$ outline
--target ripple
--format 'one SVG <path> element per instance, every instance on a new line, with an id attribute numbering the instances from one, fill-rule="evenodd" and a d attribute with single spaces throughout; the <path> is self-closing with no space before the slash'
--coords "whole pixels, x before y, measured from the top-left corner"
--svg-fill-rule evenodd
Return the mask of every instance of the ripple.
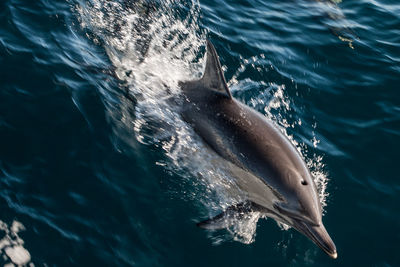
<path id="1" fill-rule="evenodd" d="M 198 218 L 213 215 L 242 196 L 231 197 L 226 191 L 235 190 L 229 174 L 190 128 L 180 119 L 170 95 L 179 94 L 178 81 L 200 77 L 203 67 L 206 36 L 215 43 L 233 96 L 271 119 L 291 140 L 305 159 L 314 175 L 325 210 L 324 219 L 340 249 L 342 266 L 397 264 L 395 227 L 398 223 L 397 206 L 400 187 L 397 180 L 396 157 L 399 146 L 400 101 L 398 94 L 399 75 L 400 5 L 391 0 L 295 1 L 209 1 L 124 1 L 89 0 L 47 1 L 6 0 L 0 4 L 0 85 L 0 206 L 2 210 L 2 231 L 8 232 L 1 241 L 2 264 L 104 265 L 153 265 L 186 266 L 195 262 L 199 265 L 295 265 L 332 266 L 312 244 L 291 231 L 276 231 L 268 221 L 256 231 L 259 213 L 224 233 L 209 233 L 209 241 L 204 238 L 204 233 L 193 228 Z M 20 221 L 27 225 L 24 232 L 15 230 Z M 223 244 L 210 248 L 210 243 Z M 232 257 L 232 251 L 241 257 Z"/>

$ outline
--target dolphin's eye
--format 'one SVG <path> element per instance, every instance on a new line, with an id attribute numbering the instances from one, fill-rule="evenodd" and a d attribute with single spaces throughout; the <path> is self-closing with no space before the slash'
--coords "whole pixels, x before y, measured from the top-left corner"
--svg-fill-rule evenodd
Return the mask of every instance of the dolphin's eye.
<path id="1" fill-rule="evenodd" d="M 308 185 L 307 180 L 306 182 L 303 178 L 303 180 L 301 180 L 301 184 L 304 185 Z"/>

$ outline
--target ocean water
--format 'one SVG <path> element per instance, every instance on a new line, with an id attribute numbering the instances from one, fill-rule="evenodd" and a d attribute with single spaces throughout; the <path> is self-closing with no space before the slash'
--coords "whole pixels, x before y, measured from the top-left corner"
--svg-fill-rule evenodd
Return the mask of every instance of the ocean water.
<path id="1" fill-rule="evenodd" d="M 362 0 L 324 1 L 302 0 L 269 1 L 249 0 L 228 1 L 140 0 L 1 0 L 0 6 L 0 249 L 2 266 L 53 266 L 400 266 L 400 177 L 397 168 L 400 146 L 400 5 L 398 1 L 382 0 Z M 231 183 L 229 172 L 186 123 L 182 121 L 172 100 L 180 92 L 178 81 L 200 78 L 204 67 L 205 40 L 211 40 L 218 51 L 228 84 L 234 97 L 270 118 L 298 149 L 311 170 L 318 188 L 324 211 L 323 221 L 338 249 L 338 260 L 332 260 L 309 240 L 296 231 L 256 213 L 228 230 L 208 231 L 196 227 L 195 223 L 216 214 L 240 198 L 226 193 Z"/>

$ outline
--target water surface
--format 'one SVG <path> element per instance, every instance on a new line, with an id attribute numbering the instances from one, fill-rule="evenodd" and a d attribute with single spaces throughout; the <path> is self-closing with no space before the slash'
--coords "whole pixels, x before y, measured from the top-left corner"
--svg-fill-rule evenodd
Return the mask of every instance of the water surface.
<path id="1" fill-rule="evenodd" d="M 396 1 L 345 0 L 337 2 L 303 0 L 277 1 L 244 0 L 240 1 L 123 1 L 89 0 L 51 1 L 3 0 L 0 5 L 0 219 L 2 264 L 12 263 L 57 266 L 376 266 L 399 266 L 400 258 L 398 252 L 400 237 L 400 186 L 397 169 L 400 129 L 400 4 Z M 178 81 L 199 78 L 203 70 L 206 37 L 213 42 L 219 54 L 233 96 L 271 119 L 293 142 L 313 172 L 324 208 L 324 223 L 338 249 L 338 260 L 332 260 L 306 238 L 294 230 L 279 226 L 271 219 L 259 219 L 257 214 L 229 230 L 208 232 L 196 227 L 194 223 L 216 214 L 237 199 L 225 192 L 230 180 L 229 174 L 188 125 L 181 120 L 171 98 L 179 93 Z"/>

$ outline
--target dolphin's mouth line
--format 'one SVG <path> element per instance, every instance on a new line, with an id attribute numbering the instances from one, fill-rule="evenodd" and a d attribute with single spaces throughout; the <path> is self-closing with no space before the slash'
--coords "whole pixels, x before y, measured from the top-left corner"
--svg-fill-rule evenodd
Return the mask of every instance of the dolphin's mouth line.
<path id="1" fill-rule="evenodd" d="M 325 245 L 325 243 L 317 236 L 315 234 L 305 222 L 295 219 L 294 218 L 295 223 L 294 226 L 297 230 L 305 235 L 309 238 L 316 244 L 326 253 L 331 257 L 334 259 L 338 258 L 337 257 L 337 253 L 335 249 L 335 251 L 333 251 Z"/>
<path id="2" fill-rule="evenodd" d="M 278 210 L 279 212 L 284 214 L 289 217 L 299 222 L 306 222 L 314 226 L 319 226 L 319 223 L 316 222 L 310 219 L 305 216 L 303 216 L 295 210 L 290 210 L 292 209 L 287 208 L 283 205 L 278 203 L 274 203 L 274 208 Z"/>

